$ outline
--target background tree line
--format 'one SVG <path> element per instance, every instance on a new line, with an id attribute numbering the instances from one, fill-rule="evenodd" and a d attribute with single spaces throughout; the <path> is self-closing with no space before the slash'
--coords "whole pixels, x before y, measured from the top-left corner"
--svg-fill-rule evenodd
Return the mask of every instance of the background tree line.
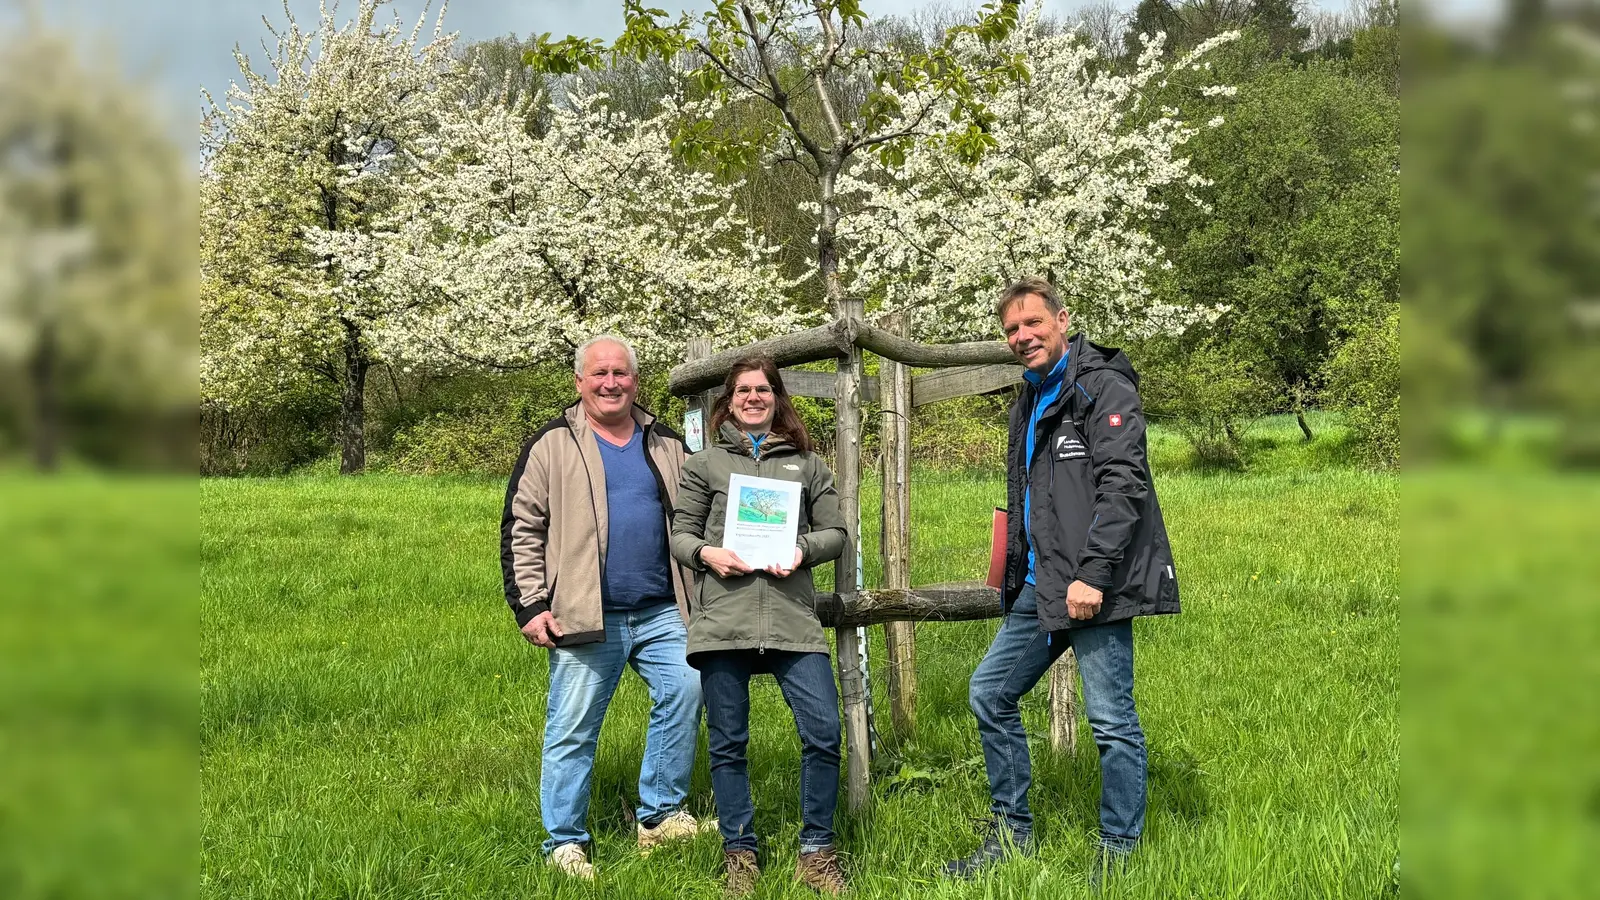
<path id="1" fill-rule="evenodd" d="M 1313 14 L 1283 2 L 1144 2 L 1126 11 L 1107 3 L 1087 7 L 1075 21 L 1041 20 L 1035 27 L 1048 33 L 1077 29 L 1108 73 L 1136 69 L 1145 33 L 1164 30 L 1169 61 L 1223 32 L 1239 30 L 1242 36 L 1209 52 L 1191 84 L 1178 74 L 1148 86 L 1138 103 L 1154 117 L 1166 108 L 1186 121 L 1222 123 L 1199 131 L 1180 151 L 1204 183 L 1194 190 L 1171 188 L 1146 226 L 1168 263 L 1150 276 L 1152 304 L 1223 307 L 1214 320 L 1128 345 L 1142 371 L 1151 414 L 1179 428 L 1208 463 L 1240 464 L 1248 453 L 1248 425 L 1262 414 L 1286 411 L 1303 415 L 1312 406 L 1343 409 L 1352 434 L 1348 450 L 1375 465 L 1398 461 L 1399 34 L 1393 2 L 1370 0 L 1341 15 Z M 363 386 L 366 437 L 378 465 L 409 471 L 499 471 L 525 435 L 570 399 L 570 361 L 559 353 L 518 370 L 465 373 L 375 362 Z M 203 406 L 203 466 L 210 472 L 280 472 L 330 457 L 339 445 L 341 406 L 336 392 L 307 384 L 290 391 L 271 390 L 250 406 Z M 605 92 L 613 106 L 645 119 L 673 86 L 673 65 L 627 60 L 567 74 L 538 73 L 523 62 L 537 38 L 501 38 L 455 48 L 474 74 L 461 90 L 505 103 L 530 136 L 550 129 L 557 89 L 577 82 Z M 812 254 L 813 222 L 803 212 L 813 189 L 797 168 L 735 159 L 719 168 L 740 185 L 729 198 L 740 217 L 760 230 L 786 276 L 800 279 Z M 960 428 L 977 450 L 957 456 L 974 463 L 991 453 L 1004 402 L 988 397 L 921 413 L 941 430 Z M 872 19 L 865 28 L 881 44 L 928 49 L 970 12 L 936 5 L 905 19 Z M 775 111 L 736 103 L 718 110 L 716 125 L 733 133 L 767 124 Z M 645 403 L 673 418 L 680 408 L 664 391 L 664 371 L 646 380 Z M 820 314 L 824 295 L 813 286 L 796 290 L 793 301 Z M 819 427 L 828 420 L 827 402 L 807 403 L 804 412 Z M 1196 91 L 1202 77 L 1233 86 L 1231 95 Z M 795 114 L 815 119 L 822 110 L 800 103 Z"/>

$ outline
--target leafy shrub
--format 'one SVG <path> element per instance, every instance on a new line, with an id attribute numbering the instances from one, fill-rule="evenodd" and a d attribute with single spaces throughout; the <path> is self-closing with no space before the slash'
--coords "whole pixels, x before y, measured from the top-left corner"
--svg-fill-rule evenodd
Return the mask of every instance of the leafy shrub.
<path id="1" fill-rule="evenodd" d="M 503 475 L 510 471 L 523 444 L 576 399 L 571 368 L 565 361 L 554 361 L 536 368 L 508 373 L 474 374 L 424 379 L 407 391 L 404 385 L 396 385 L 392 402 L 375 413 L 379 426 L 372 438 L 383 468 L 411 474 L 469 473 Z"/>
<path id="2" fill-rule="evenodd" d="M 377 412 L 378 426 L 373 439 L 385 469 L 416 474 L 470 473 L 502 476 L 509 472 L 524 443 L 577 400 L 570 363 L 564 359 L 530 369 L 507 373 L 474 374 L 427 379 L 407 390 L 404 384 L 394 389 L 389 405 Z M 669 394 L 667 372 L 657 370 L 641 379 L 637 401 L 675 431 L 681 430 L 685 403 Z"/>
<path id="3" fill-rule="evenodd" d="M 1004 471 L 1009 407 L 1014 395 L 1012 390 L 1000 394 L 962 397 L 918 407 L 912 411 L 910 426 L 911 454 L 917 465 L 938 469 L 980 469 Z"/>
<path id="4" fill-rule="evenodd" d="M 1141 394 L 1148 415 L 1165 422 L 1188 441 L 1201 465 L 1236 467 L 1244 463 L 1244 438 L 1251 423 L 1272 410 L 1277 400 L 1269 379 L 1262 374 L 1264 364 L 1238 344 L 1209 338 L 1187 346 L 1175 341 L 1158 339 L 1148 342 L 1140 351 Z"/>
<path id="5" fill-rule="evenodd" d="M 1356 331 L 1335 353 L 1324 370 L 1325 385 L 1324 396 L 1328 402 L 1342 409 L 1356 448 L 1367 463 L 1384 469 L 1398 465 L 1400 442 L 1399 424 L 1400 397 L 1399 311 L 1395 309 L 1382 319 Z"/>
<path id="6" fill-rule="evenodd" d="M 337 450 L 336 438 L 339 409 L 336 399 L 296 396 L 271 405 L 231 408 L 211 403 L 203 404 L 200 409 L 199 458 L 201 475 L 278 475 L 306 465 Z"/>

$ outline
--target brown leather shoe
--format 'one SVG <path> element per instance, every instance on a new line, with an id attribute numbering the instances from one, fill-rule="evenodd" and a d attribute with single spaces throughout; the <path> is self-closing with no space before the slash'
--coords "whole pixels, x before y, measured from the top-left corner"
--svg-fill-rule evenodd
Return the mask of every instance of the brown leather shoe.
<path id="1" fill-rule="evenodd" d="M 723 894 L 725 898 L 744 898 L 753 894 L 760 875 L 756 852 L 748 850 L 725 851 L 724 866 L 726 874 Z"/>
<path id="2" fill-rule="evenodd" d="M 847 885 L 834 848 L 828 847 L 818 851 L 801 855 L 797 861 L 794 878 L 820 893 L 837 896 L 845 892 Z"/>

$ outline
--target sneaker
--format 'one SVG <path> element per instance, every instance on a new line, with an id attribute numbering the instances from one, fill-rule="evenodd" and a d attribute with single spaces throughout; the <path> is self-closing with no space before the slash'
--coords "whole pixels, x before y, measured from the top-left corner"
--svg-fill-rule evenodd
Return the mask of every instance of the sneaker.
<path id="1" fill-rule="evenodd" d="M 837 896 L 846 891 L 846 881 L 835 850 L 832 846 L 810 853 L 802 853 L 796 862 L 795 879 L 820 893 Z"/>
<path id="2" fill-rule="evenodd" d="M 586 851 L 583 845 L 575 842 L 562 844 L 554 848 L 546 862 L 568 876 L 592 881 L 595 876 L 594 866 L 588 861 Z"/>
<path id="3" fill-rule="evenodd" d="M 669 842 L 689 839 L 701 833 L 715 832 L 718 827 L 717 819 L 698 820 L 686 810 L 678 810 L 653 827 L 648 827 L 641 823 L 637 825 L 637 840 L 640 853 L 646 855 L 657 846 Z"/>
<path id="4" fill-rule="evenodd" d="M 1028 857 L 1033 855 L 1035 847 L 1031 834 L 1017 834 L 998 826 L 990 827 L 980 847 L 968 856 L 947 862 L 941 870 L 945 876 L 955 878 L 970 878 L 1013 855 Z"/>
<path id="5" fill-rule="evenodd" d="M 756 853 L 749 850 L 734 850 L 725 852 L 724 863 L 725 872 L 724 897 L 733 900 L 750 896 L 755 890 L 760 874 Z"/>
<path id="6" fill-rule="evenodd" d="M 1111 847 L 1101 843 L 1096 848 L 1087 876 L 1088 885 L 1092 893 L 1099 894 L 1104 883 L 1120 872 L 1130 854 L 1130 850 Z"/>

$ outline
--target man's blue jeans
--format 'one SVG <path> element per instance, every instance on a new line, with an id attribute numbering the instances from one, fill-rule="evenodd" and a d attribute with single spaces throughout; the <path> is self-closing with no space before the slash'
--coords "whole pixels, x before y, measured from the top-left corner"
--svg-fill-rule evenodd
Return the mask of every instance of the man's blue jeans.
<path id="1" fill-rule="evenodd" d="M 969 705 L 978 720 L 995 820 L 1008 826 L 1018 839 L 1031 834 L 1033 826 L 1027 795 L 1031 782 L 1031 759 L 1018 704 L 1069 646 L 1074 651 L 1082 681 L 1084 706 L 1100 756 L 1102 780 L 1100 811 L 1101 842 L 1112 850 L 1129 851 L 1142 832 L 1146 808 L 1147 757 L 1144 738 L 1135 708 L 1133 692 L 1133 641 L 1131 620 L 1073 629 L 1051 635 L 1039 629 L 1034 586 L 1030 585 L 1021 593 L 969 683 Z"/>
<path id="2" fill-rule="evenodd" d="M 841 759 L 839 698 L 828 653 L 769 652 L 739 651 L 702 653 L 701 676 L 706 703 L 711 776 L 725 850 L 757 850 L 757 837 L 753 829 L 754 812 L 746 753 L 749 740 L 750 678 L 759 671 L 773 674 L 794 717 L 801 745 L 800 778 L 801 808 L 800 853 L 810 853 L 833 845 Z"/>
<path id="3" fill-rule="evenodd" d="M 545 854 L 564 843 L 586 844 L 592 839 L 586 827 L 594 757 L 604 715 L 626 664 L 630 663 L 649 688 L 652 704 L 638 786 L 640 803 L 636 813 L 641 822 L 655 822 L 681 807 L 687 798 L 697 745 L 701 694 L 697 673 L 686 664 L 686 629 L 675 603 L 665 603 L 637 611 L 605 614 L 606 641 L 551 650 L 548 698 L 540 787 L 542 822 L 550 837 L 542 844 Z"/>

